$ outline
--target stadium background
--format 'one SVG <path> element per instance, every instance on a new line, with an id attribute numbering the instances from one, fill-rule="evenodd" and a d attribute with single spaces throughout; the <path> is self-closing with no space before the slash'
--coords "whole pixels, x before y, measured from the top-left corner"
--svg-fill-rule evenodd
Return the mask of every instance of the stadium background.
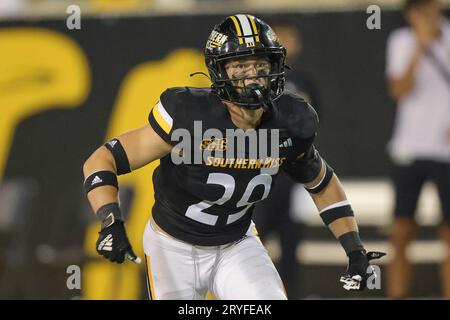
<path id="1" fill-rule="evenodd" d="M 391 30 L 404 24 L 397 0 L 379 2 L 381 9 L 381 30 L 368 30 L 366 7 L 378 1 L 355 1 L 282 1 L 278 7 L 265 2 L 211 1 L 119 1 L 112 5 L 105 1 L 22 1 L 6 15 L 5 6 L 0 7 L 0 135 L 0 298 L 25 299 L 66 299 L 73 298 L 96 299 L 145 299 L 144 267 L 128 263 L 118 266 L 104 261 L 97 256 L 94 246 L 99 225 L 92 215 L 82 191 L 82 164 L 91 152 L 108 138 L 145 123 L 149 111 L 165 88 L 179 85 L 208 86 L 208 79 L 188 76 L 195 71 L 205 71 L 202 49 L 212 27 L 228 14 L 245 11 L 267 20 L 284 18 L 297 22 L 303 34 L 304 50 L 299 64 L 314 77 L 320 91 L 324 121 L 318 136 L 317 144 L 323 155 L 336 168 L 355 207 L 363 236 L 369 248 L 390 250 L 386 241 L 390 223 L 391 195 L 387 179 L 391 167 L 385 149 L 391 131 L 396 106 L 387 95 L 384 72 L 386 39 Z M 298 252 L 303 264 L 301 289 L 303 298 L 384 297 L 384 279 L 382 275 L 382 289 L 348 295 L 336 281 L 345 268 L 345 256 L 329 232 L 316 217 L 310 217 L 304 242 Z M 433 239 L 438 208 L 432 187 L 428 185 L 419 207 L 421 223 L 425 225 L 411 249 L 411 255 L 417 267 L 413 293 L 418 297 L 439 296 L 438 263 L 443 254 L 441 245 Z M 121 199 L 128 217 L 128 232 L 135 250 L 142 257 L 141 235 L 152 204 L 151 174 L 157 163 L 120 178 Z M 66 25 L 68 4 L 79 4 L 82 14 L 80 30 L 69 30 Z M 82 278 L 81 290 L 69 290 L 66 285 L 68 265 L 80 265 Z M 270 250 L 276 260 L 276 239 Z M 190 4 L 183 11 L 178 4 Z"/>

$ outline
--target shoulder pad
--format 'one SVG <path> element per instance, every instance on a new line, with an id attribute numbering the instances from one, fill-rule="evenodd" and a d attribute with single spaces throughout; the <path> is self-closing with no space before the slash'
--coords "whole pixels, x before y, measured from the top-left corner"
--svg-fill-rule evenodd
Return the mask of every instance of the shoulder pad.
<path id="1" fill-rule="evenodd" d="M 169 88 L 161 94 L 160 100 L 163 105 L 177 105 L 181 102 L 184 104 L 194 103 L 198 102 L 199 99 L 203 99 L 208 98 L 212 95 L 212 90 L 208 88 L 179 87 L 172 87 L 174 88 Z"/>
<path id="2" fill-rule="evenodd" d="M 297 137 L 302 138 L 307 138 L 315 136 L 318 128 L 319 120 L 317 113 L 312 106 L 299 96 L 291 92 L 288 91 L 282 95 L 279 100 L 281 114 L 286 119 L 288 130 Z"/>
<path id="3" fill-rule="evenodd" d="M 161 103 L 165 106 L 172 106 L 178 104 L 180 97 L 186 89 L 182 87 L 175 87 L 173 88 L 169 88 L 167 89 L 161 94 L 160 99 Z"/>

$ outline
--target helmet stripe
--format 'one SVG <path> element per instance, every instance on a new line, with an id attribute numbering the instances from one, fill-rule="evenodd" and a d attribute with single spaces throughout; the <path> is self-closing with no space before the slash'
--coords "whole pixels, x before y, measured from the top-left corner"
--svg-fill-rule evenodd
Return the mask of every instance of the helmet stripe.
<path id="1" fill-rule="evenodd" d="M 256 42 L 260 42 L 258 33 L 256 25 L 254 19 L 254 17 L 250 15 L 247 15 L 248 19 L 250 20 L 254 35 L 255 35 L 255 38 Z"/>
<path id="2" fill-rule="evenodd" d="M 247 47 L 252 46 L 254 46 L 255 41 L 252 30 L 249 20 L 247 16 L 242 14 L 239 14 L 235 16 L 239 19 L 239 21 L 242 27 L 245 38 L 245 40 Z"/>
<path id="3" fill-rule="evenodd" d="M 236 15 L 237 19 L 238 18 L 243 30 L 244 36 L 249 36 L 253 35 L 253 33 L 248 19 L 245 15 L 241 14 Z"/>
<path id="4" fill-rule="evenodd" d="M 235 26 L 237 33 L 239 41 L 239 44 L 243 44 L 242 33 L 240 25 L 238 21 L 235 16 L 231 16 L 230 18 L 231 18 Z"/>

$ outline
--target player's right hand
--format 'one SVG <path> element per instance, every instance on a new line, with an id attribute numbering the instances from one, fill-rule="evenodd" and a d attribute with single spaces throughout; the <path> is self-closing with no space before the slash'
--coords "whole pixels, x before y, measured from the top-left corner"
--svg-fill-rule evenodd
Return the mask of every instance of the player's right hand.
<path id="1" fill-rule="evenodd" d="M 115 220 L 114 222 L 106 227 L 102 227 L 96 245 L 97 252 L 104 257 L 112 262 L 119 263 L 123 263 L 126 258 L 136 263 L 141 263 L 141 259 L 135 255 L 133 251 L 130 243 L 128 239 L 123 221 L 119 220 Z"/>

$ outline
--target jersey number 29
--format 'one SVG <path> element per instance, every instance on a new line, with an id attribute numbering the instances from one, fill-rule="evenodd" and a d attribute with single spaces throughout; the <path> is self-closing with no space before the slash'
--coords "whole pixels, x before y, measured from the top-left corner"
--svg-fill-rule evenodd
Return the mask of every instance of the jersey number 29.
<path id="1" fill-rule="evenodd" d="M 215 184 L 222 185 L 225 189 L 224 194 L 218 199 L 214 201 L 202 201 L 196 204 L 189 206 L 185 215 L 194 220 L 209 225 L 215 225 L 219 217 L 202 211 L 214 205 L 222 205 L 231 198 L 235 189 L 235 179 L 231 175 L 223 173 L 210 173 L 207 180 L 207 184 Z M 250 180 L 244 193 L 241 199 L 237 202 L 236 207 L 238 208 L 243 206 L 244 208 L 238 212 L 228 215 L 227 224 L 231 224 L 244 216 L 253 203 L 265 199 L 269 194 L 272 182 L 272 176 L 268 174 L 261 174 L 254 177 Z M 253 202 L 249 202 L 250 196 L 257 185 L 264 185 L 264 192 L 262 198 Z"/>

